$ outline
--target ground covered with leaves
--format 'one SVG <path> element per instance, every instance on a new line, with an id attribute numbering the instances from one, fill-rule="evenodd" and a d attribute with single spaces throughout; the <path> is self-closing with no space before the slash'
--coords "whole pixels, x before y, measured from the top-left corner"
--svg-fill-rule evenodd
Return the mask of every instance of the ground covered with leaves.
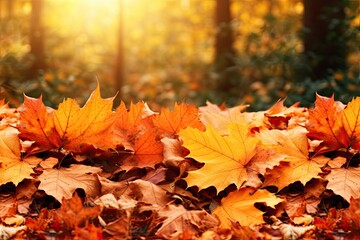
<path id="1" fill-rule="evenodd" d="M 143 101 L 126 107 L 123 103 L 113 111 L 113 98 L 103 99 L 98 86 L 82 108 L 74 99 L 65 99 L 55 110 L 45 106 L 41 97 L 37 99 L 25 96 L 23 105 L 12 109 L 3 99 L 0 104 L 0 239 L 242 239 L 349 239 L 360 238 L 360 156 L 360 98 L 356 98 L 345 105 L 331 97 L 318 96 L 312 109 L 301 107 L 297 104 L 286 108 L 282 100 L 266 111 L 246 112 L 246 105 L 229 108 L 210 103 L 198 108 L 191 104 L 175 103 L 173 109 L 163 109 L 158 113 L 151 110 Z"/>

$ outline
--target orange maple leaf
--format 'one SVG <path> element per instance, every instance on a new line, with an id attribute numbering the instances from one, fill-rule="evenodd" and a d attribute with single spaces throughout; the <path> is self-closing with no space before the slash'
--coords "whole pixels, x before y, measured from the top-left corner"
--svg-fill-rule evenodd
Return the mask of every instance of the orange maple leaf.
<path id="1" fill-rule="evenodd" d="M 188 105 L 183 102 L 179 104 L 175 103 L 173 112 L 170 112 L 170 110 L 165 108 L 162 109 L 160 114 L 155 116 L 153 120 L 154 125 L 159 128 L 159 131 L 173 134 L 177 134 L 181 129 L 188 127 L 196 128 L 202 131 L 206 129 L 204 125 L 199 119 L 199 115 L 198 110 L 192 103 Z"/>
<path id="2" fill-rule="evenodd" d="M 265 190 L 257 190 L 254 194 L 255 188 L 243 188 L 239 190 L 232 192 L 226 197 L 221 200 L 221 205 L 217 206 L 212 213 L 212 214 L 217 216 L 221 222 L 220 227 L 227 228 L 231 228 L 231 221 L 240 223 L 240 225 L 245 226 L 264 223 L 263 216 L 264 212 L 261 211 L 254 206 L 255 203 L 266 203 L 266 206 L 273 207 L 284 200 L 277 197 L 273 194 Z"/>
<path id="3" fill-rule="evenodd" d="M 60 221 L 65 225 L 65 229 L 73 229 L 81 226 L 91 219 L 98 217 L 101 211 L 100 207 L 96 205 L 93 207 L 84 207 L 81 199 L 75 192 L 74 196 L 68 199 L 63 198 L 61 202 L 62 204 L 60 209 L 56 210 L 55 213 Z"/>
<path id="4" fill-rule="evenodd" d="M 113 98 L 106 99 L 102 99 L 100 95 L 100 89 L 98 85 L 94 92 L 93 92 L 84 106 L 80 108 L 76 101 L 72 99 L 67 99 L 62 102 L 54 113 L 54 119 L 55 127 L 61 138 L 62 146 L 66 149 L 76 153 L 82 152 L 82 149 L 85 144 L 94 146 L 95 148 L 99 148 L 105 150 L 116 147 L 116 145 L 121 143 L 114 141 L 117 139 L 107 137 L 112 125 L 114 116 L 112 110 Z"/>
<path id="5" fill-rule="evenodd" d="M 316 150 L 316 151 L 320 153 L 328 151 L 336 150 L 343 147 L 348 147 L 350 142 L 347 133 L 344 128 L 343 124 L 342 119 L 343 110 L 345 106 L 342 103 L 334 101 L 334 95 L 330 98 L 324 97 L 317 94 L 316 97 L 315 108 L 309 110 L 309 120 L 305 127 L 309 130 L 308 137 L 311 139 L 319 140 L 323 141 Z"/>
<path id="6" fill-rule="evenodd" d="M 36 141 L 32 146 L 31 151 L 46 151 L 50 149 L 57 148 L 61 146 L 61 139 L 57 131 L 56 131 L 53 119 L 53 112 L 48 110 L 45 106 L 42 101 L 42 96 L 38 99 L 28 97 L 24 95 L 24 110 L 20 114 L 20 122 L 18 125 L 18 129 L 20 133 L 19 137 L 24 140 Z"/>
<path id="7" fill-rule="evenodd" d="M 131 155 L 130 153 L 127 155 L 122 163 L 121 168 L 124 170 L 128 170 L 136 167 L 138 168 L 149 167 L 153 167 L 157 164 L 163 162 L 163 145 L 160 140 L 158 140 L 155 130 L 149 130 L 141 135 L 135 140 L 134 146 L 134 150 Z"/>

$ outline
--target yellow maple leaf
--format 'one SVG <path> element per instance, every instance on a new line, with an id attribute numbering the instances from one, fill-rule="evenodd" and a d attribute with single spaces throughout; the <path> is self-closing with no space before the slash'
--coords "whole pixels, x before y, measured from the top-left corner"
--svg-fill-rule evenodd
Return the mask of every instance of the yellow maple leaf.
<path id="1" fill-rule="evenodd" d="M 307 132 L 305 128 L 299 126 L 287 131 L 273 130 L 267 130 L 263 129 L 259 135 L 259 137 L 264 145 L 276 150 L 280 154 L 284 155 L 283 163 L 273 169 L 268 169 L 265 179 L 264 186 L 268 186 L 270 185 L 277 186 L 279 190 L 280 190 L 291 183 L 299 181 L 304 185 L 313 178 L 321 178 L 317 175 L 321 172 L 321 168 L 329 159 L 321 155 L 314 157 L 309 157 L 309 147 L 308 140 L 306 136 Z"/>
<path id="2" fill-rule="evenodd" d="M 345 130 L 349 137 L 350 141 L 350 146 L 355 149 L 358 150 L 360 149 L 360 97 L 357 97 L 347 104 L 347 107 L 343 110 L 342 120 Z"/>
<path id="3" fill-rule="evenodd" d="M 263 212 L 258 209 L 253 205 L 256 203 L 266 203 L 267 206 L 272 207 L 283 201 L 282 199 L 277 197 L 273 194 L 265 190 L 258 190 L 254 193 L 254 188 L 242 188 L 242 189 L 232 192 L 226 197 L 221 200 L 221 205 L 217 206 L 212 213 L 218 217 L 221 222 L 220 227 L 227 228 L 231 228 L 231 221 L 238 221 L 241 226 L 247 226 L 255 224 L 259 224 L 264 223 L 263 216 Z"/>
<path id="4" fill-rule="evenodd" d="M 21 159 L 20 154 L 20 142 L 18 136 L 18 131 L 14 128 L 8 127 L 0 131 L 0 153 L 1 151 L 0 158 L 0 185 L 5 184 L 9 182 L 13 182 L 16 186 L 25 179 L 32 179 L 31 174 L 34 173 L 31 165 L 27 162 Z"/>
<path id="5" fill-rule="evenodd" d="M 221 136 L 213 127 L 208 126 L 206 131 L 202 132 L 197 129 L 191 128 L 187 128 L 178 132 L 183 141 L 183 144 L 190 152 L 189 156 L 200 162 L 205 163 L 205 165 L 199 170 L 189 172 L 187 177 L 185 179 L 189 186 L 196 185 L 201 189 L 213 186 L 219 191 L 223 190 L 229 185 L 234 183 L 237 187 L 241 187 L 248 178 L 246 166 L 256 153 L 256 147 L 259 140 L 256 138 L 248 134 L 248 129 L 246 125 L 232 123 L 229 128 L 230 130 L 230 135 L 226 137 Z"/>

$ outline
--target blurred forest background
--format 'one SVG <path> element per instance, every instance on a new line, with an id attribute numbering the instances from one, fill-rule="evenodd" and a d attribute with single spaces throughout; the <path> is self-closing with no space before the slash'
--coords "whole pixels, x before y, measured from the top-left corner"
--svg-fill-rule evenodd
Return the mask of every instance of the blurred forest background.
<path id="1" fill-rule="evenodd" d="M 117 102 L 120 98 L 126 102 L 144 100 L 155 110 L 160 106 L 165 107 L 182 100 L 200 105 L 209 100 L 219 104 L 224 101 L 230 106 L 243 103 L 251 104 L 251 110 L 263 110 L 282 98 L 289 104 L 299 101 L 305 106 L 314 101 L 316 91 L 329 97 L 333 92 L 336 99 L 347 102 L 354 96 L 360 96 L 360 0 L 355 0 L 0 0 L 0 95 L 15 105 L 21 104 L 24 93 L 37 98 L 41 94 L 46 105 L 55 107 L 66 97 L 76 98 L 82 104 L 99 81 L 103 97 L 110 97 L 119 91 Z"/>

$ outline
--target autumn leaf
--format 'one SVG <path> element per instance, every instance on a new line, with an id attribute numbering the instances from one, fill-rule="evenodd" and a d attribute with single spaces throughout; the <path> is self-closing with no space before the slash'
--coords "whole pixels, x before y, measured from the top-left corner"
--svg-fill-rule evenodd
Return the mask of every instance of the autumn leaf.
<path id="1" fill-rule="evenodd" d="M 162 162 L 163 158 L 163 145 L 157 138 L 156 134 L 154 130 L 150 130 L 139 136 L 135 143 L 134 152 L 137 161 L 145 167 L 147 166 L 152 167 L 156 164 Z"/>
<path id="2" fill-rule="evenodd" d="M 16 124 L 18 121 L 19 115 L 15 108 L 10 108 L 8 104 L 6 102 L 5 104 L 5 99 L 1 99 L 0 102 L 0 130 L 5 128 L 12 124 L 16 125 Z"/>
<path id="3" fill-rule="evenodd" d="M 55 214 L 64 226 L 65 229 L 74 229 L 77 227 L 79 227 L 90 220 L 98 217 L 101 211 L 100 207 L 96 205 L 93 207 L 84 207 L 81 198 L 75 193 L 71 198 L 67 199 L 63 198 L 61 202 L 62 203 L 60 209 L 56 210 Z"/>
<path id="4" fill-rule="evenodd" d="M 121 198 L 127 198 L 135 200 L 141 202 L 143 202 L 151 204 L 155 204 L 159 206 L 164 206 L 172 200 L 167 196 L 165 189 L 164 191 L 161 187 L 160 187 L 150 182 L 139 179 L 130 183 L 123 193 L 122 192 Z"/>
<path id="5" fill-rule="evenodd" d="M 0 186 L 9 182 L 13 182 L 16 186 L 25 179 L 32 179 L 31 174 L 34 173 L 33 168 L 28 162 L 20 158 L 21 153 L 20 152 L 20 142 L 18 136 L 18 130 L 12 127 L 8 127 L 0 131 L 0 165 Z"/>
<path id="6" fill-rule="evenodd" d="M 356 168 L 350 167 L 346 168 L 342 168 L 332 169 L 330 173 L 325 177 L 329 182 L 326 187 L 326 188 L 331 190 L 336 194 L 342 196 L 346 201 L 350 202 L 351 197 L 355 198 L 359 198 L 360 196 L 360 186 L 359 182 L 360 176 L 360 168 L 358 167 Z"/>
<path id="7" fill-rule="evenodd" d="M 323 141 L 316 150 L 316 151 L 320 153 L 328 151 L 336 150 L 343 147 L 348 147 L 350 142 L 347 133 L 344 128 L 343 124 L 342 119 L 343 110 L 345 106 L 342 103 L 334 101 L 334 95 L 330 98 L 324 97 L 317 94 L 316 97 L 315 108 L 309 110 L 309 120 L 305 127 L 309 130 L 308 136 L 310 139 L 319 140 Z"/>
<path id="8" fill-rule="evenodd" d="M 88 173 L 97 173 L 101 171 L 101 169 L 96 167 L 87 166 L 83 165 L 73 164 L 69 168 L 51 169 L 45 169 L 44 172 L 37 178 L 41 182 L 38 188 L 40 190 L 44 190 L 46 194 L 53 196 L 57 200 L 61 202 L 63 198 L 70 199 L 73 195 L 74 191 L 78 188 L 82 188 L 87 195 L 95 197 L 100 193 L 100 184 L 98 178 L 95 176 Z"/>
<path id="9" fill-rule="evenodd" d="M 198 110 L 193 104 L 188 105 L 183 102 L 179 104 L 175 103 L 174 108 L 171 113 L 169 109 L 163 108 L 160 114 L 155 116 L 153 120 L 154 126 L 158 127 L 160 131 L 173 134 L 177 134 L 181 129 L 188 127 L 196 128 L 202 131 L 206 129 L 204 125 L 199 119 L 199 115 Z"/>
<path id="10" fill-rule="evenodd" d="M 66 149 L 73 152 L 78 153 L 82 152 L 84 145 L 93 145 L 94 147 L 106 150 L 110 148 L 115 148 L 117 144 L 121 144 L 120 142 L 116 142 L 114 138 L 109 138 L 107 134 L 113 123 L 113 111 L 112 113 L 113 98 L 106 99 L 102 99 L 100 95 L 100 89 L 98 85 L 96 89 L 91 95 L 85 105 L 81 109 L 74 99 L 67 99 L 60 104 L 58 108 L 54 113 L 54 117 L 55 127 L 60 136 L 62 142 L 62 146 Z"/>
<path id="11" fill-rule="evenodd" d="M 273 194 L 265 190 L 257 190 L 256 193 L 254 188 L 243 188 L 239 190 L 232 192 L 226 197 L 221 200 L 221 204 L 215 208 L 212 214 L 217 216 L 221 221 L 220 227 L 226 228 L 230 228 L 231 225 L 231 221 L 235 222 L 239 222 L 243 226 L 247 226 L 264 223 L 263 216 L 264 212 L 261 211 L 254 206 L 255 203 L 265 203 L 269 207 L 273 207 L 284 200 L 277 197 Z"/>
<path id="12" fill-rule="evenodd" d="M 164 148 L 163 153 L 163 157 L 164 157 L 163 161 L 165 165 L 172 166 L 176 166 L 176 167 L 184 160 L 185 156 L 189 154 L 188 150 L 182 146 L 179 140 L 180 139 L 175 139 L 167 137 L 165 137 L 161 139 Z"/>
<path id="13" fill-rule="evenodd" d="M 262 130 L 259 136 L 263 144 L 276 150 L 280 154 L 284 155 L 283 163 L 273 169 L 268 169 L 263 186 L 268 186 L 270 185 L 277 186 L 279 190 L 294 182 L 299 181 L 304 185 L 313 178 L 321 178 L 317 175 L 322 172 L 321 167 L 329 160 L 321 155 L 313 157 L 309 157 L 309 146 L 307 136 L 307 130 L 299 126 L 285 132 L 278 130 Z"/>
<path id="14" fill-rule="evenodd" d="M 163 222 L 160 228 L 157 231 L 155 235 L 167 239 L 178 239 L 178 237 L 186 231 L 191 231 L 189 232 L 195 233 L 199 230 L 218 226 L 218 220 L 204 210 L 189 210 L 185 209 L 183 205 L 166 205 L 158 210 L 159 216 L 166 218 Z"/>
<path id="15" fill-rule="evenodd" d="M 221 134 L 219 135 L 227 135 L 229 131 L 227 126 L 231 123 L 237 122 L 241 122 L 243 119 L 242 113 L 241 112 L 248 106 L 244 105 L 236 106 L 235 107 L 223 109 L 218 106 L 207 101 L 206 106 L 200 107 L 199 106 L 200 116 L 200 120 L 207 126 L 212 126 L 215 130 Z"/>
<path id="16" fill-rule="evenodd" d="M 273 129 L 277 129 L 281 130 L 295 127 L 300 125 L 304 125 L 308 118 L 308 113 L 306 108 L 299 107 L 299 102 L 294 104 L 288 108 L 283 105 L 285 100 L 281 100 L 275 104 L 268 110 L 264 114 L 265 118 L 264 119 L 264 123 L 269 126 L 269 128 Z"/>
<path id="17" fill-rule="evenodd" d="M 42 96 L 37 99 L 24 96 L 24 110 L 20 114 L 20 120 L 18 126 L 17 126 L 20 133 L 19 137 L 23 140 L 35 141 L 32 147 L 32 152 L 34 148 L 36 152 L 37 151 L 45 151 L 56 148 L 55 149 L 60 147 L 62 143 L 61 139 L 58 133 L 55 128 L 53 117 L 54 112 L 49 112 L 45 106 L 42 101 Z"/>
<path id="18" fill-rule="evenodd" d="M 241 187 L 248 179 L 246 166 L 256 153 L 256 146 L 259 141 L 258 139 L 249 135 L 247 126 L 243 124 L 231 124 L 230 135 L 227 137 L 223 137 L 213 128 L 210 125 L 205 132 L 192 128 L 188 128 L 179 132 L 179 134 L 183 140 L 183 144 L 191 153 L 187 156 L 193 158 L 196 160 L 205 164 L 201 169 L 189 172 L 185 180 L 189 186 L 197 186 L 201 189 L 213 186 L 219 191 L 223 190 L 229 185 L 234 183 L 237 187 Z"/>
<path id="19" fill-rule="evenodd" d="M 360 148 L 360 97 L 358 97 L 354 99 L 349 103 L 347 105 L 343 112 L 342 119 L 344 127 L 345 130 L 349 137 L 350 141 L 350 146 L 354 149 L 359 150 Z"/>
<path id="20" fill-rule="evenodd" d="M 116 109 L 114 126 L 117 130 L 121 129 L 125 130 L 130 131 L 129 135 L 138 133 L 138 131 L 142 130 L 147 127 L 146 126 L 151 120 L 147 118 L 155 113 L 149 109 L 149 108 L 146 103 L 142 102 L 139 102 L 135 104 L 132 101 L 130 104 L 129 111 L 126 107 L 124 102 L 121 102 L 121 103 L 117 109 Z"/>

